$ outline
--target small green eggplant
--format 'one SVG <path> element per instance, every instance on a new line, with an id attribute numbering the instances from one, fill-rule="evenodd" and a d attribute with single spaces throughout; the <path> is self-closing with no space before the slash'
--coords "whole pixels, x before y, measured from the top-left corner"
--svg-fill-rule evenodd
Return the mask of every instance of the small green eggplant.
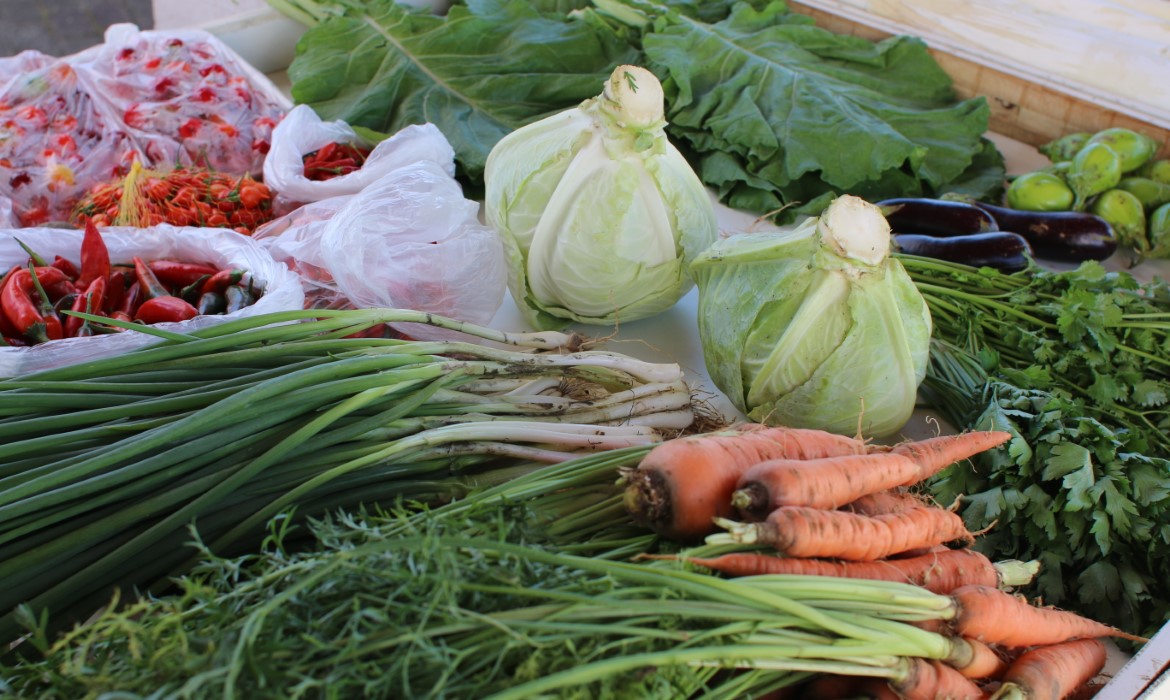
<path id="1" fill-rule="evenodd" d="M 1067 182 L 1076 197 L 1072 208 L 1076 210 L 1083 210 L 1090 198 L 1116 187 L 1122 176 L 1121 157 L 1109 146 L 1101 142 L 1087 144 L 1073 159 L 1073 165 L 1066 175 Z"/>

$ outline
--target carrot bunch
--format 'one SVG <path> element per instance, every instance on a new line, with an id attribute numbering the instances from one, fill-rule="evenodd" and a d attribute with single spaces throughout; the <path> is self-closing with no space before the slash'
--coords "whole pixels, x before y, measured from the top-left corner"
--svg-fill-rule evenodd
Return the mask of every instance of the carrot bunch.
<path id="1" fill-rule="evenodd" d="M 917 497 L 912 488 L 948 466 L 1004 444 L 1012 435 L 997 431 L 976 431 L 884 446 L 820 431 L 748 424 L 720 432 L 684 437 L 657 445 L 635 468 L 623 474 L 626 506 L 635 520 L 668 538 L 690 543 L 705 539 L 709 549 L 743 548 L 710 556 L 646 555 L 642 558 L 683 560 L 729 576 L 822 576 L 908 583 L 947 597 L 949 604 L 933 621 L 916 623 L 948 637 L 954 650 L 949 659 L 907 658 L 896 674 L 877 678 L 817 678 L 798 697 L 994 698 L 999 699 L 1066 698 L 1097 676 L 1106 661 L 1101 636 L 1141 639 L 1067 611 L 1035 605 L 1003 589 L 1031 581 L 1037 568 L 1020 562 L 995 563 L 969 547 L 977 539 L 955 512 Z M 840 685 L 840 696 L 828 688 Z"/>

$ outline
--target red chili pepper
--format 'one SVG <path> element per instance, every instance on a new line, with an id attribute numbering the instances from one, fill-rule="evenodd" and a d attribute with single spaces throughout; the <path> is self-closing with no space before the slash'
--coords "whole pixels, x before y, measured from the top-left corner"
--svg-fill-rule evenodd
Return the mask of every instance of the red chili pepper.
<path id="1" fill-rule="evenodd" d="M 165 322 L 185 321 L 198 315 L 198 310 L 187 302 L 177 297 L 165 295 L 153 297 L 145 301 L 138 309 L 134 316 L 134 321 L 150 324 Z"/>
<path id="2" fill-rule="evenodd" d="M 220 270 L 216 267 L 208 265 L 195 263 L 188 263 L 166 260 L 155 260 L 148 263 L 149 268 L 162 283 L 172 289 L 180 289 L 191 285 L 201 278 L 213 275 Z"/>
<path id="3" fill-rule="evenodd" d="M 80 271 L 76 265 L 67 259 L 57 254 L 51 264 L 52 267 L 55 267 L 61 270 L 71 279 L 77 279 L 80 275 Z"/>
<path id="4" fill-rule="evenodd" d="M 170 296 L 170 292 L 151 270 L 147 263 L 143 261 L 140 257 L 134 256 L 132 260 L 134 264 L 135 272 L 135 276 L 145 299 L 149 299 L 157 297 Z"/>
<path id="5" fill-rule="evenodd" d="M 43 319 L 45 334 L 50 340 L 55 340 L 63 337 L 63 326 L 45 289 L 45 283 L 56 284 L 64 279 L 61 271 L 56 268 L 48 267 L 35 268 L 30 262 L 28 270 L 33 289 L 35 289 L 40 308 L 40 313 Z"/>
<path id="6" fill-rule="evenodd" d="M 121 270 L 117 270 L 111 273 L 107 287 L 103 307 L 98 311 L 106 313 L 111 313 L 119 307 L 126 292 L 127 287 L 125 274 Z"/>
<path id="7" fill-rule="evenodd" d="M 83 294 L 77 296 L 71 308 L 72 311 L 94 313 L 102 308 L 107 284 L 104 278 L 98 276 L 89 286 Z M 86 321 L 76 316 L 67 316 L 64 326 L 64 337 L 76 337 Z"/>
<path id="8" fill-rule="evenodd" d="M 132 318 L 137 309 L 144 300 L 144 295 L 142 294 L 141 287 L 137 281 L 134 281 L 126 290 L 118 307 L 111 313 L 111 317 L 115 317 L 115 314 L 120 313 L 126 316 L 128 320 Z"/>
<path id="9" fill-rule="evenodd" d="M 11 337 L 22 335 L 14 322 L 5 311 L 3 300 L 3 294 L 14 274 L 22 268 L 19 266 L 15 266 L 0 278 L 0 335 Z"/>
<path id="10" fill-rule="evenodd" d="M 80 255 L 80 274 L 76 280 L 76 285 L 81 288 L 88 288 L 89 284 L 97 277 L 105 278 L 107 282 L 111 271 L 110 259 L 108 249 L 92 218 L 86 220 Z"/>
<path id="11" fill-rule="evenodd" d="M 242 279 L 244 274 L 243 270 L 227 268 L 219 271 L 205 282 L 201 291 L 204 293 L 213 292 L 223 294 L 229 286 L 238 284 Z"/>
<path id="12" fill-rule="evenodd" d="M 79 291 L 74 283 L 68 279 L 64 279 L 59 282 L 44 286 L 49 300 L 55 303 L 64 297 L 75 294 Z"/>
<path id="13" fill-rule="evenodd" d="M 47 342 L 55 333 L 59 339 L 61 330 L 59 322 L 55 325 L 47 321 L 33 299 L 34 277 L 30 269 L 21 268 L 12 273 L 0 296 L 0 302 L 5 314 L 15 328 L 16 332 L 36 342 Z"/>

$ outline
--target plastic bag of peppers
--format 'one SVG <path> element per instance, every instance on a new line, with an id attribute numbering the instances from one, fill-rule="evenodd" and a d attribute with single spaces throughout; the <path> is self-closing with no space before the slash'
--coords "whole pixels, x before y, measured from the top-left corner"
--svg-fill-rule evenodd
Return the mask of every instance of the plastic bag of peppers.
<path id="1" fill-rule="evenodd" d="M 101 228 L 91 223 L 83 230 L 42 229 L 0 229 L 0 376 L 11 376 L 115 354 L 158 341 L 153 336 L 87 322 L 64 311 L 86 311 L 121 321 L 157 325 L 182 332 L 243 316 L 304 307 L 304 292 L 299 278 L 250 239 L 230 230 L 161 226 L 143 229 Z"/>

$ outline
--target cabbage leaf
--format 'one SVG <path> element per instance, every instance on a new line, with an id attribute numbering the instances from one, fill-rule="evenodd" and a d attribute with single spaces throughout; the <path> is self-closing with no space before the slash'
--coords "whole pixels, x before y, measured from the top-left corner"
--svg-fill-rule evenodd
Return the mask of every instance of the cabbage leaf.
<path id="1" fill-rule="evenodd" d="M 434 123 L 453 145 L 462 174 L 475 183 L 481 180 L 488 152 L 500 138 L 523 125 L 595 96 L 616 64 L 636 63 L 640 55 L 631 44 L 591 14 L 557 17 L 520 0 L 479 0 L 452 7 L 444 18 L 395 3 L 357 0 L 334 6 L 336 13 L 308 30 L 298 43 L 296 54 L 288 70 L 294 102 L 311 105 L 323 119 L 341 119 L 354 126 L 388 134 L 411 124 Z"/>

